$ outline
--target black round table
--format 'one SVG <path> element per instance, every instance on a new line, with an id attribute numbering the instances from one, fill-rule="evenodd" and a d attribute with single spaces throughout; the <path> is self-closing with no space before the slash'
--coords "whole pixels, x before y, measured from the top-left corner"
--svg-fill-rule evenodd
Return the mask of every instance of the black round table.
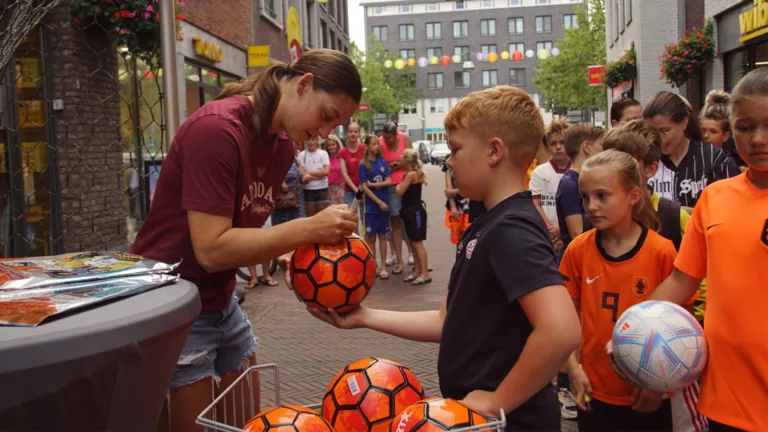
<path id="1" fill-rule="evenodd" d="M 176 283 L 59 318 L 32 328 L 0 326 L 0 430 L 55 430 L 60 431 L 121 430 L 142 431 L 155 430 L 172 375 L 182 347 L 201 308 L 197 286 L 182 280 Z"/>

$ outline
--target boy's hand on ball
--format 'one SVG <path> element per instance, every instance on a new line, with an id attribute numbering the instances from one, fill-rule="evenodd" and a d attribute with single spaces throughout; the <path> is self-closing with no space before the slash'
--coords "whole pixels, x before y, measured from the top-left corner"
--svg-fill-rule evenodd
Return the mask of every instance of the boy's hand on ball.
<path id="1" fill-rule="evenodd" d="M 652 413 L 658 410 L 664 398 L 664 393 L 652 391 L 653 390 L 644 389 L 637 387 L 632 396 L 632 400 L 634 404 L 632 408 L 634 411 L 644 413 Z"/>
<path id="2" fill-rule="evenodd" d="M 307 307 L 307 310 L 315 317 L 341 329 L 354 329 L 364 327 L 363 313 L 364 315 L 366 307 L 360 305 L 354 309 L 340 316 L 334 309 L 330 308 L 325 312 L 317 308 Z"/>
<path id="3" fill-rule="evenodd" d="M 476 390 L 469 393 L 461 402 L 471 409 L 475 411 L 488 420 L 493 419 L 497 419 L 499 416 L 499 405 L 496 400 L 496 396 L 494 392 L 490 392 L 482 390 Z"/>
<path id="4" fill-rule="evenodd" d="M 606 352 L 609 358 L 610 365 L 615 374 L 622 380 L 628 383 L 633 383 L 619 367 L 616 363 L 614 356 L 612 341 L 609 341 L 606 345 Z"/>
<path id="5" fill-rule="evenodd" d="M 356 214 L 349 211 L 347 206 L 343 204 L 339 204 L 330 206 L 312 217 L 314 240 L 315 243 L 328 244 L 334 244 L 340 241 L 342 237 L 351 235 L 357 229 L 358 223 L 358 218 Z"/>

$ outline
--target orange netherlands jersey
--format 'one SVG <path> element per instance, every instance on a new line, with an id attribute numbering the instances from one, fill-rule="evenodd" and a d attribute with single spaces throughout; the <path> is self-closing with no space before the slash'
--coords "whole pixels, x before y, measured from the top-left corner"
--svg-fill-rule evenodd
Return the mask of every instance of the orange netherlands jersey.
<path id="1" fill-rule="evenodd" d="M 713 183 L 705 188 L 694 210 L 675 263 L 676 268 L 694 278 L 707 278 L 708 286 L 705 334 L 709 349 L 708 364 L 703 376 L 698 408 L 702 414 L 718 422 L 737 428 L 752 431 L 768 431 L 768 333 L 766 329 L 766 316 L 768 312 L 768 296 L 766 292 L 768 281 L 768 190 L 758 190 L 748 181 L 746 173 L 735 177 Z"/>
<path id="2" fill-rule="evenodd" d="M 572 299 L 580 301 L 582 325 L 581 353 L 581 363 L 591 382 L 594 398 L 613 405 L 632 406 L 631 395 L 636 387 L 621 380 L 611 369 L 605 346 L 611 338 L 614 325 L 623 312 L 630 307 L 646 300 L 661 282 L 672 272 L 676 251 L 672 242 L 653 231 L 645 229 L 636 246 L 624 256 L 617 258 L 608 256 L 599 245 L 599 233 L 593 229 L 573 239 L 565 251 L 560 268 Z"/>

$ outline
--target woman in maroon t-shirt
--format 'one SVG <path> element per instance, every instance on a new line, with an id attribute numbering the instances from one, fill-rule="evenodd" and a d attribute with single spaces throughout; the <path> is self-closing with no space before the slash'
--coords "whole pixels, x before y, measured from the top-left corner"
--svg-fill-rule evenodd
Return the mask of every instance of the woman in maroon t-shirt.
<path id="1" fill-rule="evenodd" d="M 327 137 L 336 126 L 343 124 L 354 114 L 361 98 L 362 86 L 359 74 L 350 58 L 337 51 L 318 49 L 307 53 L 292 65 L 277 64 L 238 83 L 229 84 L 216 99 L 200 108 L 185 121 L 176 134 L 164 163 L 151 210 L 131 249 L 134 253 L 165 262 L 181 262 L 179 270 L 182 277 L 197 284 L 203 308 L 184 345 L 170 384 L 170 397 L 161 422 L 173 430 L 198 430 L 195 419 L 218 393 L 229 386 L 245 366 L 256 363 L 255 351 L 258 341 L 234 296 L 235 269 L 267 261 L 309 242 L 334 243 L 357 228 L 357 217 L 344 206 L 332 206 L 312 217 L 299 219 L 268 228 L 261 228 L 272 211 L 284 178 L 295 156 L 295 143 L 317 136 Z M 259 386 L 257 381 L 243 401 L 233 400 L 230 406 L 259 406 Z M 285 265 L 287 254 L 279 259 Z"/>

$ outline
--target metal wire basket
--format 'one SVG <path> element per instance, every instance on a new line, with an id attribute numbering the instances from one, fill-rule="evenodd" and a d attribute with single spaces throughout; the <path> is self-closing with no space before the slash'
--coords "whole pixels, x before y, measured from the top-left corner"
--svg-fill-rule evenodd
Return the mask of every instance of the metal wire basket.
<path id="1" fill-rule="evenodd" d="M 274 406 L 281 405 L 280 389 L 279 366 L 275 363 L 269 363 L 250 367 L 246 370 L 226 389 L 198 416 L 196 423 L 204 427 L 204 431 L 237 432 L 246 432 L 241 428 L 258 413 L 251 397 L 245 398 L 247 389 L 252 388 L 254 381 L 254 374 L 262 373 L 267 370 L 273 371 L 274 379 Z M 502 409 L 499 418 L 486 424 L 451 430 L 457 432 L 484 431 L 503 432 L 506 425 L 506 418 Z M 322 406 L 321 402 L 316 404 L 306 405 L 306 407 L 319 412 Z M 238 402 L 228 404 L 226 399 L 233 399 Z M 245 403 L 248 398 L 250 403 Z"/>

